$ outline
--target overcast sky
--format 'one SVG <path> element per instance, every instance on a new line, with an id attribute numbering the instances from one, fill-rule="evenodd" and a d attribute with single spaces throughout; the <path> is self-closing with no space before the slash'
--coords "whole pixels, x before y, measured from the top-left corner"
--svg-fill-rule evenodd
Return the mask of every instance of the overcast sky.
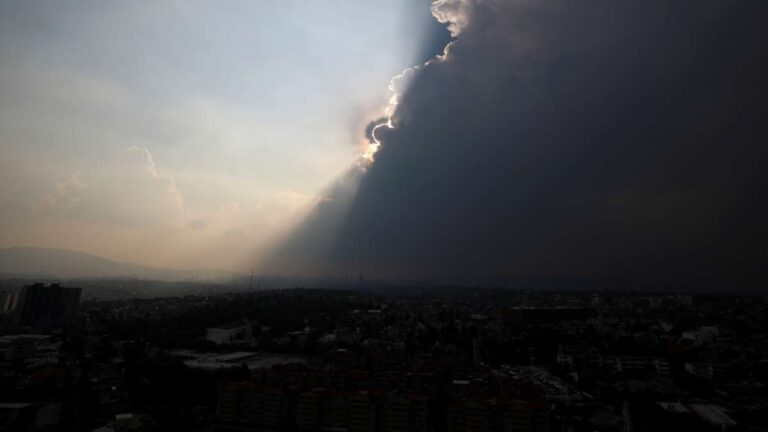
<path id="1" fill-rule="evenodd" d="M 429 1 L 398 0 L 246 1 L 71 1 L 2 0 L 0 8 L 0 246 L 38 246 L 79 250 L 116 259 L 160 266 L 248 269 L 247 260 L 258 254 L 321 199 L 323 190 L 357 160 L 365 143 L 365 125 L 382 116 L 389 99 L 388 81 L 407 67 L 427 59 L 432 34 L 441 28 L 430 14 Z"/>

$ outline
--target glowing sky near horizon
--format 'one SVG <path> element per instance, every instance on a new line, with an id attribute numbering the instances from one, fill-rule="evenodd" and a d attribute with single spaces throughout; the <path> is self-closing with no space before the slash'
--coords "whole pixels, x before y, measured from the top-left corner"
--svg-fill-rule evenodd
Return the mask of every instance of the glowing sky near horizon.
<path id="1" fill-rule="evenodd" d="M 84 1 L 0 1 L 0 231 L 0 247 L 31 246 L 72 249 L 126 261 L 167 267 L 244 269 L 243 258 L 267 246 L 318 201 L 322 190 L 360 156 L 366 124 L 382 115 L 390 97 L 389 78 L 424 60 L 420 51 L 428 27 L 435 24 L 429 13 L 429 1 L 397 0 L 335 1 Z"/>

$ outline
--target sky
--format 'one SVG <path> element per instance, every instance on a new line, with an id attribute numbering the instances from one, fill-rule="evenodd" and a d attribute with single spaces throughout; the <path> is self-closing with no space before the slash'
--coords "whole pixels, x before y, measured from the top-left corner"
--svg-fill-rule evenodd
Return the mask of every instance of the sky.
<path id="1" fill-rule="evenodd" d="M 263 270 L 293 274 L 348 275 L 453 284 L 496 285 L 527 288 L 716 289 L 766 289 L 768 274 L 765 264 L 768 241 L 768 146 L 768 49 L 768 2 L 711 0 L 684 1 L 438 0 L 433 5 L 434 18 L 447 25 L 455 39 L 441 55 L 414 69 L 386 128 L 377 129 L 378 152 L 364 174 L 349 170 L 344 187 L 335 187 L 268 257 Z"/>
<path id="2" fill-rule="evenodd" d="M 768 28 L 768 2 L 761 0 L 583 0 L 487 0 L 84 2 L 0 1 L 0 246 L 56 246 L 138 263 L 183 268 L 256 269 L 260 274 L 317 277 L 348 275 L 435 283 L 555 288 L 574 287 L 642 289 L 764 289 L 768 284 L 765 262 L 768 239 L 768 146 Z"/>
<path id="3" fill-rule="evenodd" d="M 447 31 L 431 16 L 429 0 L 217 1 L 73 1 L 1 0 L 0 9 L 0 247 L 25 246 L 71 249 L 119 260 L 166 267 L 245 270 L 310 211 L 340 174 L 357 164 L 368 143 L 364 130 L 371 120 L 383 116 L 390 99 L 389 80 L 410 66 L 424 62 L 448 40 Z"/>

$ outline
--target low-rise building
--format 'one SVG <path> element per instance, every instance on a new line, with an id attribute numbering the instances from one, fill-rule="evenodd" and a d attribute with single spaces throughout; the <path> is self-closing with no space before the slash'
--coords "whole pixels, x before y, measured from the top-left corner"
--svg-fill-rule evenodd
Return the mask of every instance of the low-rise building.
<path id="1" fill-rule="evenodd" d="M 233 325 L 211 328 L 207 329 L 206 339 L 217 344 L 226 344 L 247 343 L 251 341 L 252 337 L 252 333 L 250 324 L 233 324 Z"/>

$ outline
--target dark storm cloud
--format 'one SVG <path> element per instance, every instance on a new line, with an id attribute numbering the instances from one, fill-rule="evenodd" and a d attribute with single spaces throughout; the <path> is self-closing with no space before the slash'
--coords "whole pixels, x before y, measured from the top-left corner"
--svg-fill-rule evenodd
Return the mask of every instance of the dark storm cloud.
<path id="1" fill-rule="evenodd" d="M 768 31 L 765 27 L 768 3 L 760 1 L 557 1 L 445 0 L 437 15 L 456 23 L 460 33 L 446 57 L 419 69 L 393 116 L 394 128 L 381 130 L 382 148 L 361 180 L 354 197 L 332 217 L 341 217 L 324 244 L 293 255 L 293 269 L 342 274 L 346 272 L 399 277 L 438 277 L 444 280 L 553 281 L 560 283 L 618 283 L 641 287 L 688 286 L 749 286 L 765 282 L 766 209 L 767 115 Z M 287 244 L 310 244 L 332 212 L 320 208 Z"/>

